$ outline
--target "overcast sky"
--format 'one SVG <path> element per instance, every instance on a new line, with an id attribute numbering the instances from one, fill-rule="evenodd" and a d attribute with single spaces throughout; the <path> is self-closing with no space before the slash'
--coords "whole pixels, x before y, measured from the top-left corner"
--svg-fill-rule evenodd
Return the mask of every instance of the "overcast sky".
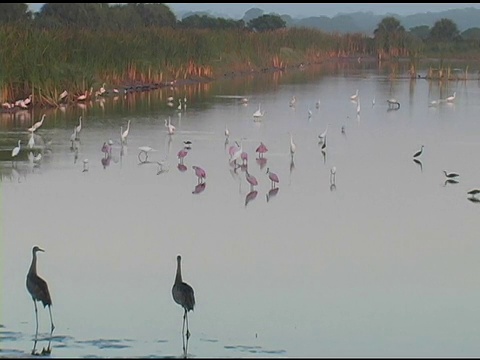
<path id="1" fill-rule="evenodd" d="M 480 3 L 440 3 L 436 4 L 422 3 L 340 3 L 319 3 L 315 4 L 301 3 L 291 3 L 289 4 L 277 3 L 190 3 L 166 3 L 177 16 L 179 12 L 192 11 L 208 11 L 214 14 L 220 14 L 238 19 L 242 18 L 246 11 L 252 8 L 260 8 L 267 14 L 273 12 L 282 15 L 286 14 L 295 17 L 325 16 L 332 17 L 340 13 L 348 13 L 360 11 L 369 11 L 381 15 L 389 13 L 395 13 L 401 15 L 406 15 L 425 12 L 437 12 L 452 9 L 456 9 L 470 7 L 474 7 L 480 9 Z M 29 3 L 30 8 L 34 11 L 38 11 L 44 3 Z"/>
<path id="2" fill-rule="evenodd" d="M 348 13 L 360 11 L 369 11 L 380 15 L 390 13 L 395 13 L 401 15 L 405 15 L 428 12 L 437 12 L 446 10 L 470 7 L 474 7 L 480 9 L 480 3 L 440 3 L 436 4 L 424 3 L 340 3 L 319 3 L 315 4 L 301 3 L 222 3 L 218 4 L 212 3 L 166 3 L 175 13 L 187 11 L 209 11 L 213 13 L 220 13 L 228 15 L 234 18 L 242 18 L 245 12 L 252 8 L 260 8 L 266 13 L 274 12 L 281 15 L 287 14 L 293 17 L 326 16 L 331 17 L 341 13 Z"/>

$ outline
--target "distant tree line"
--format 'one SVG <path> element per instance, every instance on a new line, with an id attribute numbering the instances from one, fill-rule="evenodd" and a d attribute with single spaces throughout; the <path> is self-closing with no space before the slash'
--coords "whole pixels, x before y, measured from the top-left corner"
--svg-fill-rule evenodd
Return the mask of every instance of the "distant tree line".
<path id="1" fill-rule="evenodd" d="M 207 29 L 243 29 L 255 31 L 267 31 L 286 27 L 286 22 L 276 15 L 263 15 L 246 23 L 242 20 L 237 20 L 194 14 L 179 21 L 167 5 L 160 3 L 133 3 L 119 4 L 97 3 L 47 3 L 43 5 L 39 12 L 33 13 L 28 10 L 28 5 L 24 3 L 5 3 L 0 5 L 0 25 L 15 22 L 30 23 L 43 29 L 74 28 L 101 30 L 105 31 L 112 30 L 131 30 L 143 27 L 161 27 Z"/>

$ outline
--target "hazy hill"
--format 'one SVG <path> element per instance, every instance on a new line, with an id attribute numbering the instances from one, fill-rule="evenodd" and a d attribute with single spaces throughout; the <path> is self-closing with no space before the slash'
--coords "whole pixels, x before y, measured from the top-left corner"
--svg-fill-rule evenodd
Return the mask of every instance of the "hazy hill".
<path id="1" fill-rule="evenodd" d="M 460 32 L 470 28 L 480 27 L 480 9 L 469 7 L 470 8 L 459 9 L 437 12 L 429 12 L 403 16 L 391 13 L 380 15 L 369 12 L 342 13 L 332 17 L 322 16 L 315 16 L 304 18 L 293 18 L 289 15 L 283 14 L 275 14 L 280 16 L 286 21 L 288 28 L 293 26 L 317 28 L 327 32 L 351 33 L 356 32 L 364 33 L 368 35 L 372 35 L 374 30 L 384 17 L 388 16 L 392 16 L 398 19 L 407 30 L 412 27 L 424 25 L 431 27 L 437 21 L 443 18 L 448 18 L 456 23 Z M 255 8 L 248 10 L 245 14 L 244 18 L 247 22 L 251 16 L 252 10 L 258 13 L 262 9 Z M 176 15 L 180 19 L 187 15 L 192 15 L 196 12 L 189 12 Z M 217 14 L 210 13 L 211 16 L 228 18 L 228 16 Z M 200 14 L 207 14 L 203 12 Z"/>

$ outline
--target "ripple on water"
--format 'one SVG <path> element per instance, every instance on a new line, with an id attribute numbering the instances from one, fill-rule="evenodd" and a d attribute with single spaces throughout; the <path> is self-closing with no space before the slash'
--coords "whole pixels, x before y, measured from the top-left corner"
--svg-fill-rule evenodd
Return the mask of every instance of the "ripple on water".
<path id="1" fill-rule="evenodd" d="M 260 346 L 235 345 L 225 345 L 224 348 L 230 350 L 237 350 L 241 352 L 255 353 L 262 354 L 268 354 L 277 355 L 282 354 L 286 352 L 285 350 L 268 350 L 264 349 Z"/>
<path id="2" fill-rule="evenodd" d="M 120 349 L 132 347 L 129 345 L 122 342 L 127 341 L 132 341 L 134 340 L 122 339 L 124 340 L 116 339 L 94 339 L 96 340 L 91 340 L 77 341 L 77 343 L 90 345 L 96 347 L 100 349 Z"/>

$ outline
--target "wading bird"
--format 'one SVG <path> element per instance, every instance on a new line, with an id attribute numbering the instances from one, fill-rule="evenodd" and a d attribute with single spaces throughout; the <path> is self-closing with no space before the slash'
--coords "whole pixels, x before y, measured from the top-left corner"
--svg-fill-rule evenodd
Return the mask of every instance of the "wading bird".
<path id="1" fill-rule="evenodd" d="M 182 337 L 184 332 L 185 322 L 187 327 L 186 335 L 187 341 L 190 336 L 188 325 L 188 318 L 187 313 L 194 310 L 195 302 L 194 291 L 192 287 L 187 283 L 183 282 L 181 270 L 181 257 L 179 254 L 177 257 L 177 267 L 175 279 L 174 284 L 172 288 L 172 295 L 175 302 L 181 306 L 184 310 L 183 322 L 182 331 Z"/>
<path id="2" fill-rule="evenodd" d="M 448 102 L 452 102 L 454 101 L 456 96 L 456 92 L 454 92 L 452 96 L 447 97 L 446 100 Z"/>
<path id="3" fill-rule="evenodd" d="M 32 127 L 28 129 L 29 131 L 33 132 L 37 130 L 40 126 L 42 126 L 43 123 L 45 119 L 46 116 L 47 115 L 43 114 L 40 121 L 39 121 L 32 125 Z"/>
<path id="4" fill-rule="evenodd" d="M 12 160 L 19 154 L 21 147 L 21 140 L 18 140 L 18 145 L 14 148 L 13 149 L 11 154 L 12 156 Z"/>
<path id="5" fill-rule="evenodd" d="M 421 145 L 421 149 L 416 152 L 413 156 L 415 158 L 419 157 L 422 153 L 424 148 L 424 145 Z"/>
<path id="6" fill-rule="evenodd" d="M 198 183 L 204 183 L 206 177 L 206 173 L 205 170 L 198 166 L 192 166 L 198 179 Z"/>
<path id="7" fill-rule="evenodd" d="M 78 137 L 80 132 L 82 129 L 82 116 L 79 116 L 79 123 L 76 127 L 76 136 Z"/>
<path id="8" fill-rule="evenodd" d="M 279 179 L 277 175 L 269 170 L 269 168 L 267 168 L 266 174 L 267 172 L 268 176 L 271 181 L 272 188 L 275 188 L 276 184 L 279 183 Z"/>
<path id="9" fill-rule="evenodd" d="M 122 142 L 125 143 L 127 142 L 127 137 L 129 133 L 130 124 L 131 120 L 128 120 L 127 127 L 125 131 L 121 132 L 121 139 Z M 123 130 L 122 126 L 121 128 L 121 131 Z"/>
<path id="10" fill-rule="evenodd" d="M 55 327 L 53 322 L 51 309 L 52 303 L 51 297 L 49 291 L 46 281 L 37 275 L 36 262 L 37 264 L 37 257 L 36 253 L 39 251 L 44 253 L 44 250 L 37 246 L 34 246 L 32 250 L 32 260 L 26 279 L 26 286 L 28 291 L 32 297 L 34 304 L 35 308 L 36 324 L 36 334 L 35 338 L 37 338 L 38 332 L 38 311 L 36 302 L 41 301 L 44 307 L 48 306 L 49 310 L 51 326 L 51 335 Z"/>
<path id="11" fill-rule="evenodd" d="M 172 135 L 172 133 L 173 135 L 176 129 L 175 126 L 174 127 L 171 123 L 171 119 L 169 116 L 168 123 L 166 119 L 165 120 L 165 127 L 167 128 L 168 134 Z"/>
<path id="12" fill-rule="evenodd" d="M 258 184 L 258 182 L 255 176 L 251 175 L 248 171 L 247 169 L 245 173 L 246 175 L 246 179 L 249 184 L 250 184 L 251 190 L 252 191 L 254 190 L 254 186 L 257 186 Z"/>
<path id="13" fill-rule="evenodd" d="M 359 90 L 357 89 L 355 94 L 351 96 L 350 95 L 350 99 L 355 101 L 356 100 L 357 100 L 359 94 Z"/>
<path id="14" fill-rule="evenodd" d="M 257 146 L 256 152 L 258 153 L 258 157 L 261 158 L 263 158 L 265 153 L 268 152 L 268 148 L 265 146 L 263 142 L 262 141 L 258 147 Z"/>
<path id="15" fill-rule="evenodd" d="M 480 193 L 480 189 L 475 189 L 477 188 L 473 189 L 467 192 L 467 194 L 473 197 L 474 197 Z"/>
<path id="16" fill-rule="evenodd" d="M 290 152 L 292 159 L 296 150 L 296 146 L 294 142 L 293 141 L 293 137 L 291 133 L 290 136 Z"/>
<path id="17" fill-rule="evenodd" d="M 452 172 L 448 172 L 444 170 L 443 171 L 444 173 L 447 178 L 455 178 L 459 176 L 459 174 L 457 173 Z"/>

